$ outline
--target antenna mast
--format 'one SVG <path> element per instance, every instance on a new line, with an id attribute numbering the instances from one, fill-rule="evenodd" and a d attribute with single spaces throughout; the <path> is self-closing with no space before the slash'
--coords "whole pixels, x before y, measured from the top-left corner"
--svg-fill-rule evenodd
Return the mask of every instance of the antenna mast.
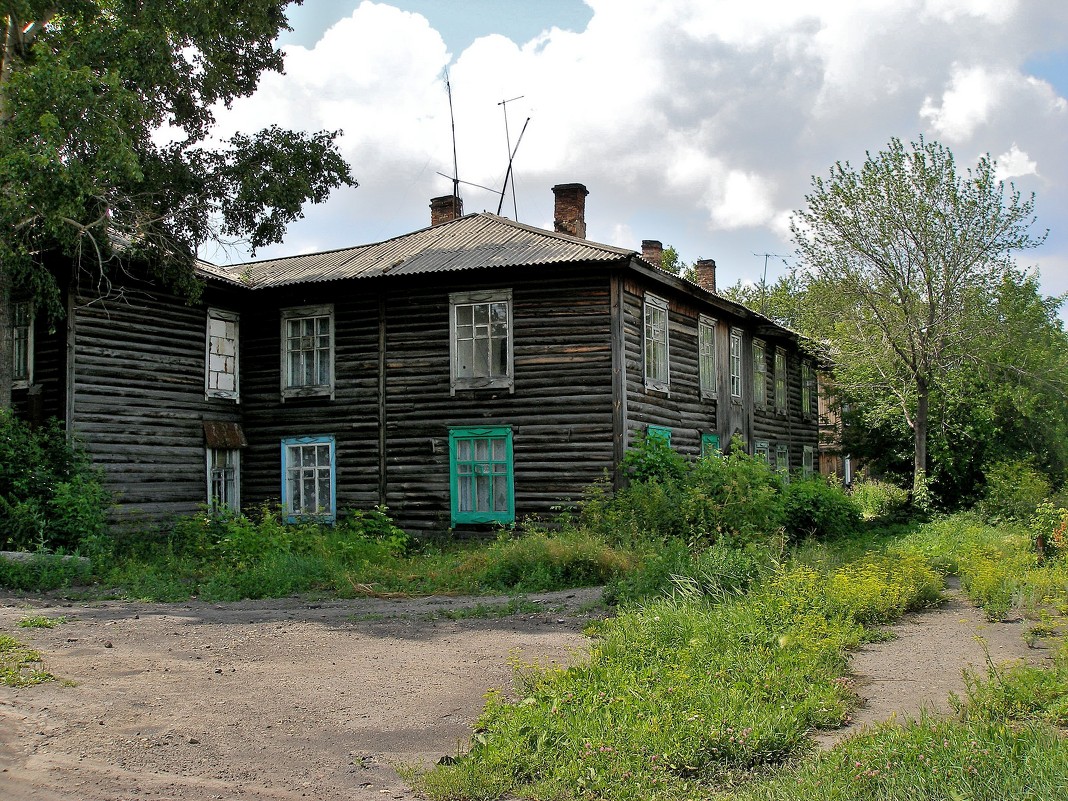
<path id="1" fill-rule="evenodd" d="M 502 107 L 504 117 L 506 136 L 506 144 L 508 156 L 508 166 L 502 191 L 497 213 L 500 215 L 509 180 L 512 176 L 512 170 L 514 154 L 510 141 L 510 137 L 507 110 L 507 104 L 516 100 L 521 99 L 526 96 L 519 96 L 501 101 L 497 104 Z M 518 218 L 514 182 L 513 178 L 512 183 L 513 212 L 517 220 Z M 528 117 L 523 129 L 525 131 L 526 125 L 529 121 Z M 518 147 L 519 141 L 517 141 L 516 150 Z M 520 139 L 523 137 L 521 132 Z"/>
<path id="2" fill-rule="evenodd" d="M 444 70 L 445 74 L 445 82 L 449 105 L 452 142 L 454 162 L 454 168 L 452 177 L 453 187 L 453 196 L 459 198 L 459 187 L 457 149 L 455 123 L 450 79 L 447 65 Z"/>
<path id="3" fill-rule="evenodd" d="M 755 253 L 752 255 L 764 258 L 764 269 L 760 285 L 761 291 L 761 306 L 760 313 L 765 315 L 767 302 L 767 290 L 766 283 L 768 259 L 774 257 L 782 259 L 784 264 L 787 264 L 785 260 L 787 254 L 761 253 Z"/>

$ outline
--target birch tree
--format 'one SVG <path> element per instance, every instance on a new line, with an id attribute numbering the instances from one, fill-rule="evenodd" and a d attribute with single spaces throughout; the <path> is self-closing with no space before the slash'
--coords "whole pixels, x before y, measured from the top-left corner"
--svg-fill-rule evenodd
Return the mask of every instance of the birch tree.
<path id="1" fill-rule="evenodd" d="M 287 29 L 286 0 L 64 0 L 0 0 L 0 406 L 11 405 L 11 291 L 24 293 L 53 315 L 63 313 L 58 302 L 65 269 L 104 277 L 124 260 L 141 262 L 176 288 L 196 293 L 193 269 L 198 246 L 214 236 L 249 244 L 253 249 L 279 240 L 307 201 L 320 202 L 336 187 L 356 184 L 334 143 L 339 132 L 298 133 L 274 126 L 217 143 L 211 140 L 216 110 L 254 92 L 263 71 L 283 71 L 282 53 L 273 44 L 280 30 Z"/>
<path id="2" fill-rule="evenodd" d="M 961 174 L 949 149 L 924 139 L 907 146 L 895 137 L 885 151 L 868 155 L 859 171 L 846 162 L 836 162 L 827 178 L 814 177 L 805 208 L 794 213 L 792 225 L 806 297 L 802 329 L 824 343 L 835 366 L 837 385 L 847 392 L 889 397 L 914 434 L 913 485 L 916 501 L 926 500 L 929 404 L 932 392 L 973 358 L 975 342 L 989 335 L 993 317 L 985 312 L 1000 285 L 1013 272 L 1013 254 L 1042 244 L 1046 234 L 1034 232 L 1034 200 L 996 178 L 995 163 L 987 156 Z"/>

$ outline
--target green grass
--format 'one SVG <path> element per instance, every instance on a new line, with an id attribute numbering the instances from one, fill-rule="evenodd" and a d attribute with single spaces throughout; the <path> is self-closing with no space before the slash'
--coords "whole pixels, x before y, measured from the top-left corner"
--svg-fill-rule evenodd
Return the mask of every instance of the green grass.
<path id="1" fill-rule="evenodd" d="M 35 616 L 30 616 L 20 619 L 17 625 L 21 628 L 54 628 L 66 622 L 67 618 L 62 616 L 54 618 L 40 615 Z"/>
<path id="2" fill-rule="evenodd" d="M 54 680 L 54 676 L 40 668 L 40 654 L 9 635 L 0 634 L 0 684 L 11 687 L 27 687 Z"/>
<path id="3" fill-rule="evenodd" d="M 846 651 L 868 638 L 862 621 L 884 621 L 903 611 L 932 603 L 938 596 L 940 580 L 921 559 L 872 558 L 825 575 L 806 565 L 781 568 L 744 594 L 662 599 L 599 624 L 590 662 L 564 669 L 520 668 L 518 702 L 497 696 L 489 700 L 469 753 L 452 765 L 439 767 L 417 779 L 419 789 L 432 798 L 498 798 L 509 794 L 533 798 L 609 797 L 617 799 L 678 798 L 745 781 L 791 759 L 805 749 L 809 729 L 839 725 L 856 700 L 840 678 L 846 667 Z"/>

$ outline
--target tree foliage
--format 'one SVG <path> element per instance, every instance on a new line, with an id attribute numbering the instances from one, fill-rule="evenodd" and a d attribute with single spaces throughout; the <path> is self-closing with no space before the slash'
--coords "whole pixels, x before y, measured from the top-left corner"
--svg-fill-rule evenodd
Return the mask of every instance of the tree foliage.
<path id="1" fill-rule="evenodd" d="M 927 490 L 928 426 L 932 393 L 939 392 L 947 403 L 967 372 L 978 367 L 975 343 L 992 339 L 998 332 L 997 316 L 990 314 L 991 300 L 1014 274 L 1013 253 L 1040 245 L 1045 236 L 1032 234 L 1034 201 L 996 179 L 995 163 L 987 156 L 963 174 L 958 172 L 951 152 L 940 144 L 921 140 L 908 146 L 893 138 L 887 150 L 868 156 L 859 171 L 846 162 L 835 163 L 827 179 L 815 177 L 804 209 L 795 213 L 791 227 L 802 264 L 801 275 L 805 297 L 801 329 L 826 344 L 836 368 L 836 382 L 845 393 L 892 402 L 893 414 L 913 433 L 913 487 L 921 499 Z M 887 402 L 871 407 L 889 416 L 891 407 Z"/>
<path id="2" fill-rule="evenodd" d="M 255 90 L 262 72 L 283 70 L 282 54 L 273 43 L 279 31 L 287 28 L 284 0 L 181 0 L 70 0 L 61 4 L 39 0 L 0 1 L 0 53 L 0 301 L 0 331 L 8 332 L 9 290 L 27 291 L 56 313 L 59 288 L 54 271 L 44 268 L 52 255 L 94 274 L 106 273 L 123 260 L 139 260 L 195 292 L 192 270 L 198 246 L 214 236 L 247 242 L 254 249 L 280 240 L 287 224 L 299 217 L 305 201 L 323 201 L 334 187 L 356 184 L 334 144 L 339 132 L 300 133 L 273 127 L 220 142 L 212 139 L 216 112 Z"/>

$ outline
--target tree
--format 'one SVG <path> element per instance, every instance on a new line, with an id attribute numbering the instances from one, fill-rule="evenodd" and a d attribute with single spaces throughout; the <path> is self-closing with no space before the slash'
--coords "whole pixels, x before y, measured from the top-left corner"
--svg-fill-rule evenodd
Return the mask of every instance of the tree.
<path id="1" fill-rule="evenodd" d="M 913 487 L 916 500 L 926 499 L 928 427 L 931 395 L 974 360 L 975 343 L 991 336 L 995 322 L 987 312 L 996 290 L 1013 269 L 1012 253 L 1040 245 L 1046 236 L 1032 234 L 1034 197 L 1023 198 L 1016 188 L 996 180 L 995 164 L 987 155 L 963 175 L 958 173 L 951 152 L 940 144 L 923 140 L 906 147 L 895 137 L 886 151 L 868 155 L 859 172 L 847 162 L 834 164 L 827 179 L 814 177 L 806 208 L 795 213 L 791 226 L 802 268 L 800 272 L 806 293 L 803 330 L 825 343 L 836 369 L 836 383 L 845 392 L 877 393 L 891 399 L 913 435 Z"/>
<path id="2" fill-rule="evenodd" d="M 181 290 L 197 292 L 192 270 L 198 246 L 214 236 L 246 241 L 254 249 L 279 240 L 307 201 L 321 202 L 339 185 L 356 185 L 334 142 L 340 132 L 296 133 L 275 126 L 218 143 L 211 140 L 216 110 L 254 92 L 264 70 L 282 72 L 282 55 L 273 43 L 279 31 L 288 28 L 284 0 L 181 0 L 51 0 L 0 0 L 0 309 L 0 354 L 10 354 L 11 291 L 28 293 L 39 307 L 59 315 L 60 282 L 53 267 L 57 262 L 104 277 L 122 262 L 137 261 Z M 0 407 L 10 406 L 11 358 L 0 359 Z"/>

